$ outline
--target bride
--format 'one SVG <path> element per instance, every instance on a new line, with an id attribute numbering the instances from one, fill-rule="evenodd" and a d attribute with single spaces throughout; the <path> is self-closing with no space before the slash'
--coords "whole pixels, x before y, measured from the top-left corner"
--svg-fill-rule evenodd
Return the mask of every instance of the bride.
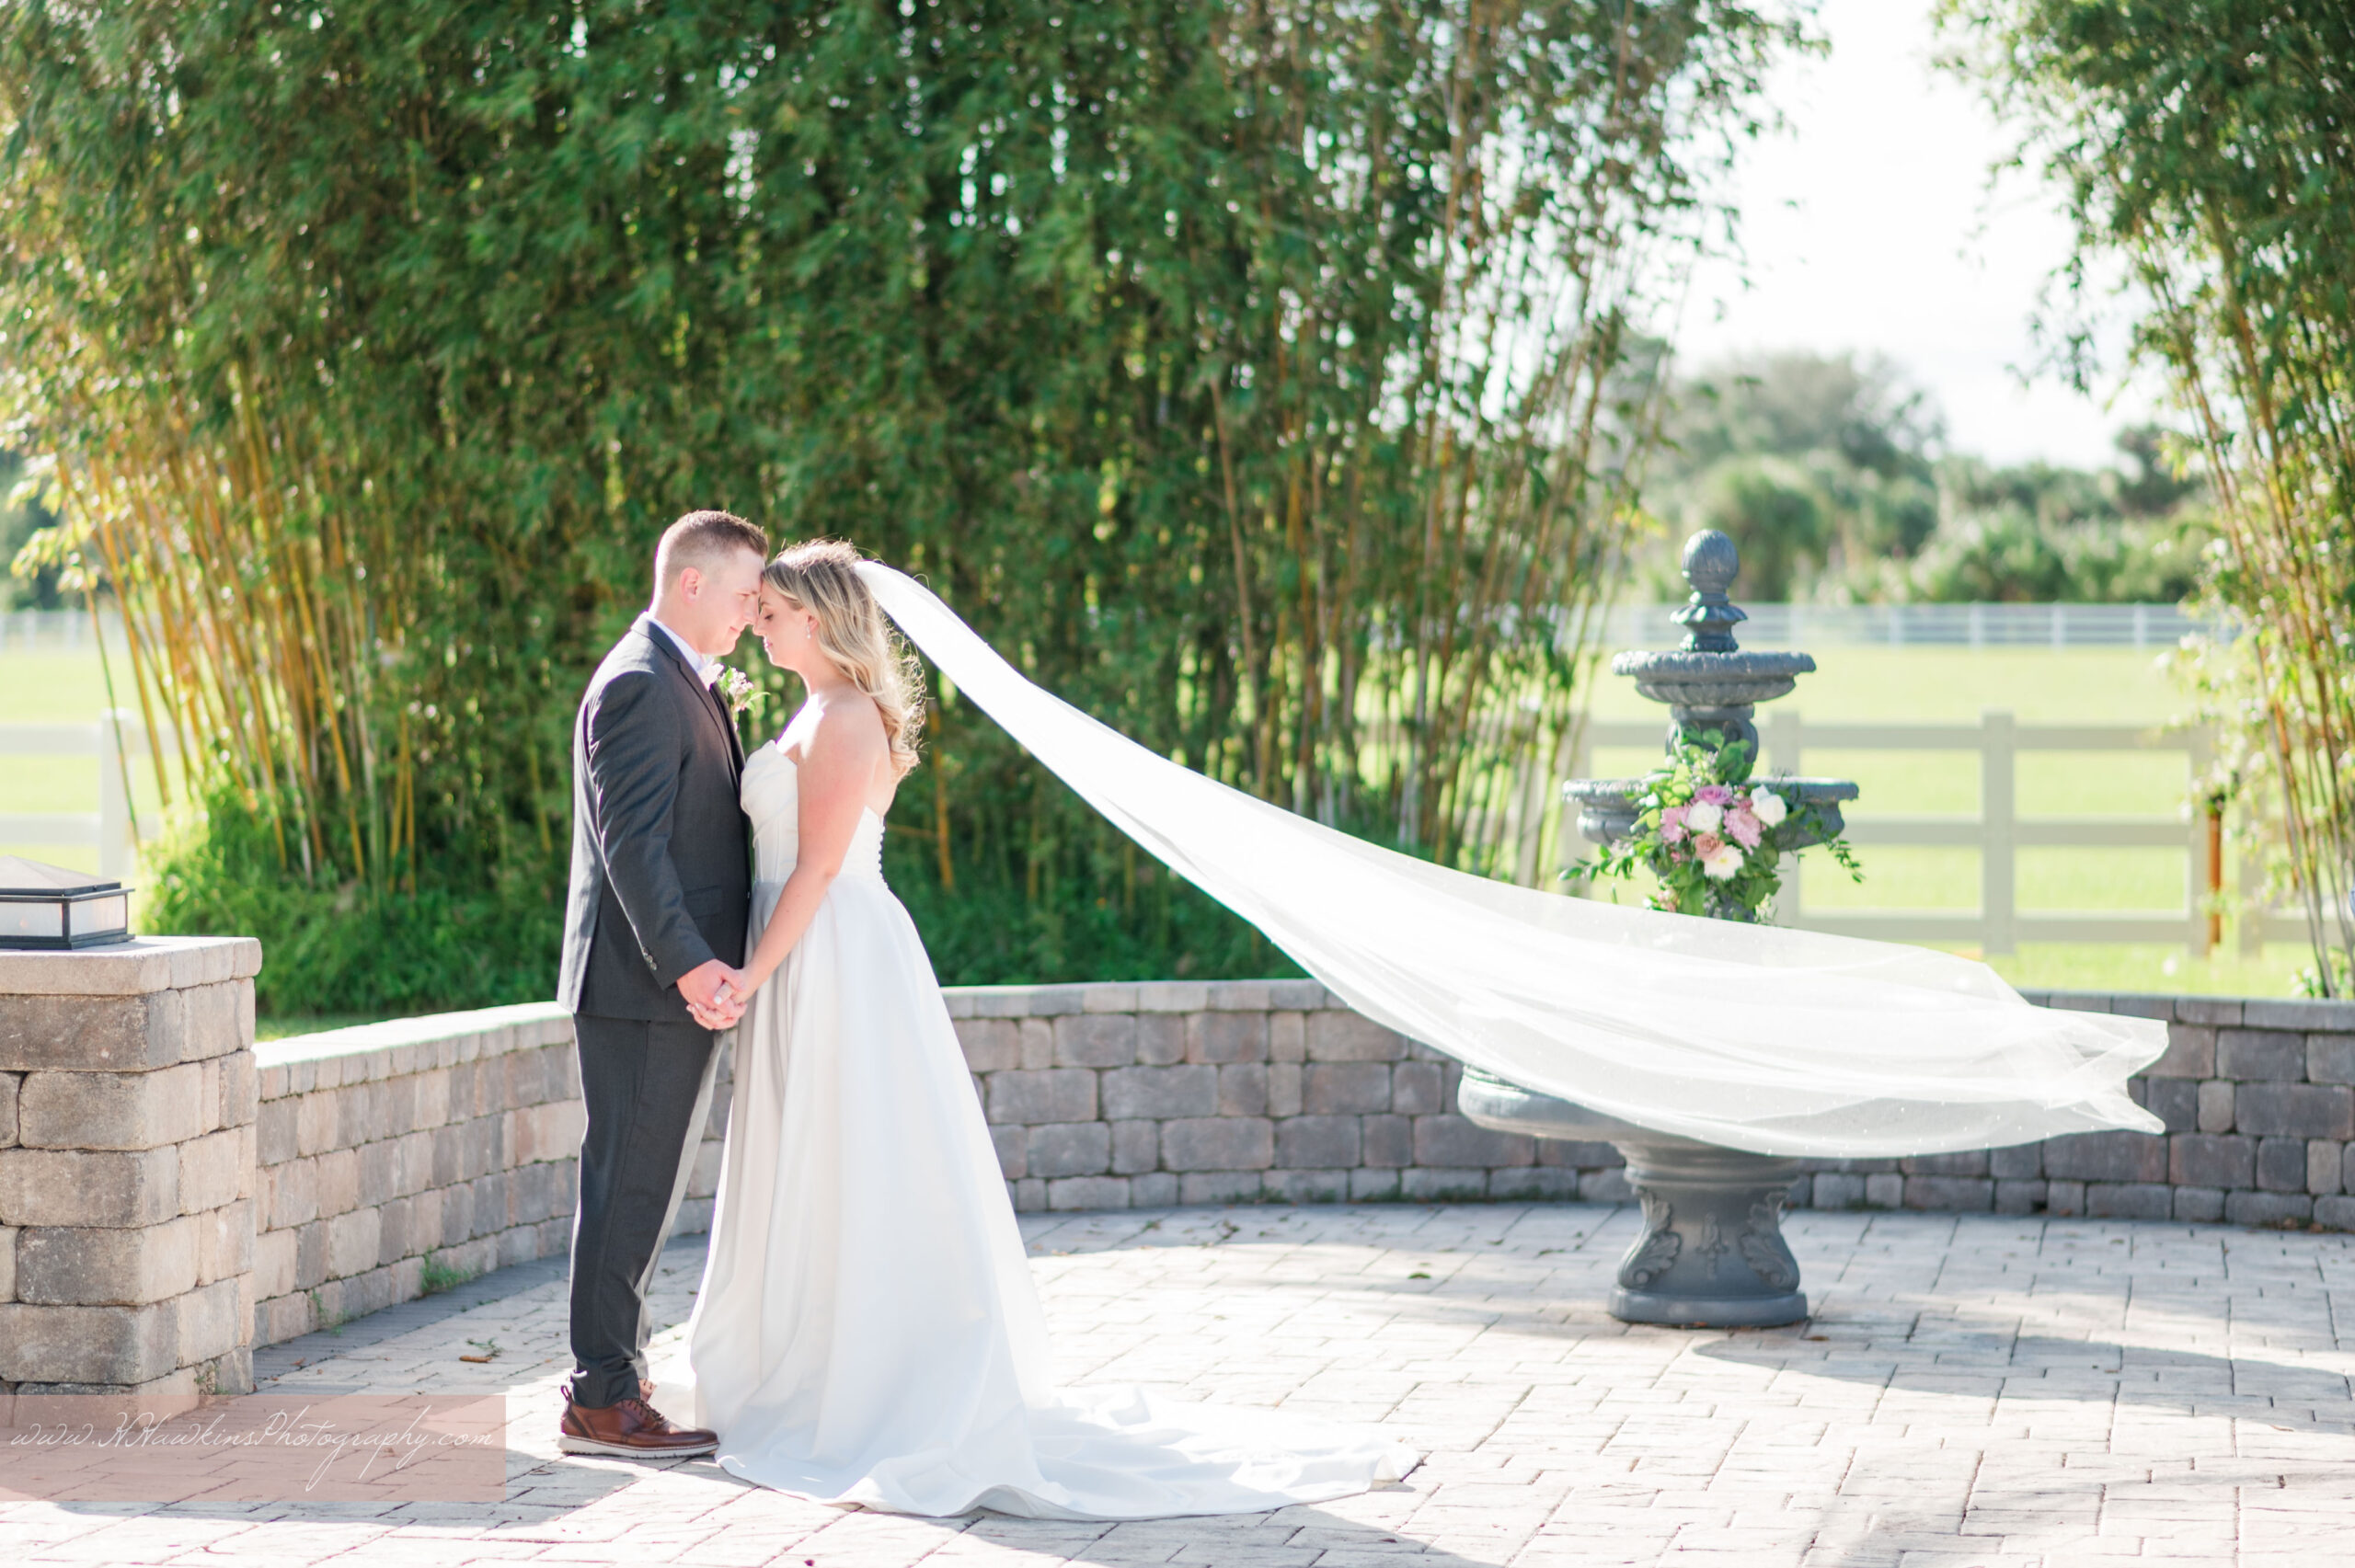
<path id="1" fill-rule="evenodd" d="M 880 876 L 884 818 L 898 784 L 915 764 L 921 682 L 845 544 L 821 541 L 787 549 L 765 567 L 755 628 L 771 660 L 802 677 L 809 699 L 779 736 L 747 761 L 741 795 L 754 833 L 753 952 L 727 987 L 743 1011 L 735 1037 L 735 1082 L 706 1274 L 686 1336 L 697 1421 L 719 1434 L 718 1463 L 748 1481 L 821 1501 L 936 1516 L 985 1507 L 1026 1516 L 1115 1519 L 1263 1510 L 1348 1495 L 1406 1474 L 1418 1456 L 1384 1438 L 1281 1412 L 1189 1406 L 1127 1387 L 1060 1390 L 1050 1384 L 1044 1321 L 1011 1205 L 963 1056 L 917 931 Z"/>

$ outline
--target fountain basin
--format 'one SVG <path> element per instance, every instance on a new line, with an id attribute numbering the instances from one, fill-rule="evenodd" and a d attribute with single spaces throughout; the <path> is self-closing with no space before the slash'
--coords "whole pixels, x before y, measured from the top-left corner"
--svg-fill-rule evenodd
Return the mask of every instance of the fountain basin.
<path id="1" fill-rule="evenodd" d="M 1797 676 L 1815 670 L 1815 660 L 1806 653 L 1771 650 L 1724 653 L 1676 650 L 1624 652 L 1614 657 L 1612 672 L 1633 680 L 1641 695 L 1680 710 L 1707 711 L 1751 705 L 1786 695 L 1796 689 Z"/>
<path id="2" fill-rule="evenodd" d="M 1567 781 L 1563 786 L 1565 797 L 1580 805 L 1579 830 L 1589 841 L 1603 844 L 1623 840 L 1632 832 L 1640 809 L 1636 803 L 1647 786 L 1640 779 L 1581 779 Z M 1754 777 L 1751 784 L 1770 788 L 1795 806 L 1815 808 L 1811 821 L 1798 831 L 1796 841 L 1787 833 L 1783 841 L 1793 849 L 1816 843 L 1844 830 L 1844 821 L 1838 804 L 1858 798 L 1859 786 L 1850 780 Z"/>

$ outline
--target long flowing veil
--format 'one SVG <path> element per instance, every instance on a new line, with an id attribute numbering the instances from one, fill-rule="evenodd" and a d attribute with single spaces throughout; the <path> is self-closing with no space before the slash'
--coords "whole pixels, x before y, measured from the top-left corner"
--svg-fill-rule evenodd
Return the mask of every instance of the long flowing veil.
<path id="1" fill-rule="evenodd" d="M 1520 1084 L 1654 1128 L 1767 1154 L 1882 1158 L 1991 1147 L 2095 1129 L 2162 1130 L 2124 1092 L 2124 1080 L 2165 1050 L 2165 1026 L 2151 1021 L 2033 1007 L 1982 964 L 1914 946 L 1679 916 L 1544 893 L 1459 873 L 1361 841 L 1226 786 L 1145 750 L 1027 681 L 930 592 L 903 574 L 869 561 L 859 573 L 904 635 L 974 702 L 1052 772 L 1148 852 L 1253 924 L 1351 1007 L 1416 1040 Z"/>

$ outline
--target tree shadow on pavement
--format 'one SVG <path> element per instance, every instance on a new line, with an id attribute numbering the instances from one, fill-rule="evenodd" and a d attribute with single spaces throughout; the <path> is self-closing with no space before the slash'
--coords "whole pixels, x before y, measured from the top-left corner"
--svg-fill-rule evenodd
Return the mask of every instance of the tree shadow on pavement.
<path id="1" fill-rule="evenodd" d="M 2355 1379 L 2326 1368 L 2087 1340 L 1975 1330 L 1946 1322 L 1930 1333 L 1862 1339 L 1815 1332 L 1841 1325 L 1820 1320 L 1799 1332 L 1746 1334 L 1696 1344 L 1693 1353 L 1708 1360 L 1910 1392 L 1992 1397 L 2004 1401 L 2085 1402 L 2131 1407 L 2155 1413 L 2258 1420 L 2281 1431 L 2355 1436 Z"/>

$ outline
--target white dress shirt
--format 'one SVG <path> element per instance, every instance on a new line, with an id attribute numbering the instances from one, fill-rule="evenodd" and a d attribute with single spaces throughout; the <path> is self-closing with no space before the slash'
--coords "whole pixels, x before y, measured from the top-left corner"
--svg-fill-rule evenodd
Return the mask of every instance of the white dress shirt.
<path id="1" fill-rule="evenodd" d="M 706 687 L 712 686 L 720 670 L 720 663 L 716 659 L 710 658 L 694 648 L 680 635 L 655 617 L 649 615 L 650 623 L 670 639 Z"/>

